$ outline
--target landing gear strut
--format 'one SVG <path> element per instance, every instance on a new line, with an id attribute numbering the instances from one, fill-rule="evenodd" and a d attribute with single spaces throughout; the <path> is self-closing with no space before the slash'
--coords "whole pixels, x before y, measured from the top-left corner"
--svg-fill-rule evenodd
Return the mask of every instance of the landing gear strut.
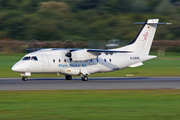
<path id="1" fill-rule="evenodd" d="M 70 75 L 65 75 L 65 79 L 68 80 L 72 80 L 72 76 Z"/>
<path id="2" fill-rule="evenodd" d="M 22 79 L 22 81 L 27 81 L 28 80 L 27 76 L 23 76 Z"/>
<path id="3" fill-rule="evenodd" d="M 88 81 L 88 77 L 86 76 L 81 76 L 81 80 L 84 81 Z"/>

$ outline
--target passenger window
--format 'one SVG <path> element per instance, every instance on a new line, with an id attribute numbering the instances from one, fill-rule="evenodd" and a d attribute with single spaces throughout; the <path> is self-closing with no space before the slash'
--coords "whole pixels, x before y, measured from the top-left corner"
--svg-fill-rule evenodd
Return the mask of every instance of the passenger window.
<path id="1" fill-rule="evenodd" d="M 25 57 L 21 60 L 30 60 L 31 57 Z"/>
<path id="2" fill-rule="evenodd" d="M 32 56 L 31 60 L 39 61 L 38 60 L 36 56 Z"/>
<path id="3" fill-rule="evenodd" d="M 106 62 L 106 59 L 104 59 L 104 62 Z"/>
<path id="4" fill-rule="evenodd" d="M 54 64 L 55 63 L 55 59 L 53 59 Z"/>
<path id="5" fill-rule="evenodd" d="M 64 59 L 64 62 L 66 62 L 66 59 Z"/>
<path id="6" fill-rule="evenodd" d="M 60 58 L 59 61 L 60 62 L 61 62 Z"/>
<path id="7" fill-rule="evenodd" d="M 99 62 L 98 58 L 97 61 L 98 62 Z"/>
<path id="8" fill-rule="evenodd" d="M 111 62 L 111 59 L 108 60 Z"/>

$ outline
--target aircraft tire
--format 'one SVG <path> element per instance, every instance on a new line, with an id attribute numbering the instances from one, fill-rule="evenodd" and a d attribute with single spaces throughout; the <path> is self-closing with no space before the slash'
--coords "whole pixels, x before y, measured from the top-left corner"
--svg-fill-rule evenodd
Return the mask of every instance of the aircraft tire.
<path id="1" fill-rule="evenodd" d="M 65 78 L 67 80 L 72 80 L 72 76 L 70 75 L 66 75 Z"/>
<path id="2" fill-rule="evenodd" d="M 88 77 L 86 76 L 82 77 L 81 76 L 82 81 L 88 81 Z"/>
<path id="3" fill-rule="evenodd" d="M 27 76 L 23 76 L 22 79 L 22 81 L 27 81 L 28 80 Z"/>

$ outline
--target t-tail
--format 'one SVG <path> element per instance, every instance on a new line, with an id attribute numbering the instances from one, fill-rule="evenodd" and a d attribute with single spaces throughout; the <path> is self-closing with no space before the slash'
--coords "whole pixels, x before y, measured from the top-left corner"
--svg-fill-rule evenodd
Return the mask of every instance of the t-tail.
<path id="1" fill-rule="evenodd" d="M 141 54 L 148 55 L 150 51 L 151 46 L 155 35 L 156 29 L 158 24 L 172 24 L 170 23 L 158 23 L 159 19 L 149 19 L 144 23 L 134 23 L 137 24 L 143 24 L 143 25 L 137 36 L 129 45 L 119 48 L 115 49 L 117 50 L 128 51 L 133 51 L 133 53 L 137 54 Z"/>

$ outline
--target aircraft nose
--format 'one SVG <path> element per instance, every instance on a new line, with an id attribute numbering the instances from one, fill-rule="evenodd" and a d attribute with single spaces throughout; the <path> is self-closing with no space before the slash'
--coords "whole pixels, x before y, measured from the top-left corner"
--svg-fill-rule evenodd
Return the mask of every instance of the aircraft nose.
<path id="1" fill-rule="evenodd" d="M 21 63 L 23 62 L 19 61 L 13 65 L 11 69 L 13 71 L 17 72 L 21 72 L 23 69 L 23 65 L 25 65 Z"/>
<path id="2" fill-rule="evenodd" d="M 11 69 L 13 71 L 17 72 L 19 69 L 19 65 L 18 67 L 17 63 L 13 65 Z"/>

